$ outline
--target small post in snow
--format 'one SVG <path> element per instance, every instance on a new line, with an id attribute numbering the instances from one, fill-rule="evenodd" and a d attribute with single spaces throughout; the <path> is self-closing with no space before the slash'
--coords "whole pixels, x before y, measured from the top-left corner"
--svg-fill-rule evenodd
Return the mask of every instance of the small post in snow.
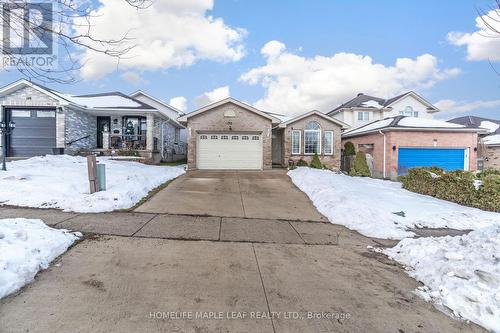
<path id="1" fill-rule="evenodd" d="M 92 154 L 87 156 L 88 175 L 89 179 L 90 187 L 90 194 L 92 194 L 98 191 L 97 170 L 97 163 L 96 156 Z"/>

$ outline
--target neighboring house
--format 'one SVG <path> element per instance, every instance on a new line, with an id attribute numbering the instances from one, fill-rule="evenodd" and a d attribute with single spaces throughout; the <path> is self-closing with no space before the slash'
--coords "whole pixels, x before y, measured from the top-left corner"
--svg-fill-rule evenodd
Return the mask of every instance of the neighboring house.
<path id="1" fill-rule="evenodd" d="M 47 154 L 74 154 L 92 152 L 107 154 L 121 150 L 135 150 L 141 156 L 158 161 L 161 157 L 161 141 L 169 138 L 161 136 L 161 125 L 177 127 L 183 127 L 161 111 L 137 99 L 118 92 L 114 92 L 89 95 L 72 95 L 64 94 L 26 80 L 19 80 L 0 89 L 1 117 L 16 122 L 16 128 L 2 145 L 7 145 L 7 157 L 28 157 Z"/>
<path id="2" fill-rule="evenodd" d="M 371 96 L 360 93 L 354 98 L 327 113 L 327 115 L 346 123 L 354 129 L 358 127 L 363 126 L 374 121 L 396 116 L 403 116 L 425 118 L 432 118 L 434 113 L 439 112 L 439 109 L 414 92 L 411 91 L 389 99 L 385 99 Z"/>
<path id="3" fill-rule="evenodd" d="M 164 145 L 161 150 L 164 151 L 163 159 L 168 161 L 181 159 L 186 157 L 187 151 L 187 129 L 175 120 L 180 116 L 184 115 L 185 113 L 177 109 L 165 102 L 140 90 L 128 95 L 155 108 L 168 117 L 170 121 L 167 123 L 164 122 L 160 129 L 165 139 L 163 142 Z"/>
<path id="4" fill-rule="evenodd" d="M 255 170 L 270 169 L 273 165 L 286 166 L 301 159 L 310 161 L 316 152 L 320 158 L 322 163 L 333 169 L 340 169 L 340 140 L 341 130 L 349 126 L 318 111 L 312 111 L 283 122 L 277 115 L 259 110 L 251 106 L 232 98 L 228 98 L 199 109 L 178 118 L 179 122 L 188 128 L 188 169 L 251 169 Z"/>
<path id="5" fill-rule="evenodd" d="M 449 122 L 463 125 L 469 128 L 481 128 L 486 130 L 486 132 L 478 136 L 478 169 L 480 170 L 490 168 L 500 168 L 500 120 L 491 119 L 473 116 L 464 116 L 449 120 Z"/>
<path id="6" fill-rule="evenodd" d="M 406 174 L 410 168 L 425 166 L 436 166 L 448 170 L 476 170 L 477 146 L 477 136 L 484 130 L 476 128 L 468 128 L 462 125 L 437 120 L 400 116 L 382 119 L 343 133 L 342 138 L 342 147 L 348 141 L 352 142 L 357 150 L 364 151 L 373 159 L 372 176 L 379 178 L 385 178 L 396 179 L 399 175 Z"/>

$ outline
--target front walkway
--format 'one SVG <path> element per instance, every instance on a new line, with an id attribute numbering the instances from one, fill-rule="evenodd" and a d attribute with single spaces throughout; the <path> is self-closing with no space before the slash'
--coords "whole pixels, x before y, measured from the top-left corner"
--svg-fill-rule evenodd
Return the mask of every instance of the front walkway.
<path id="1" fill-rule="evenodd" d="M 84 239 L 37 276 L 35 281 L 19 292 L 0 301 L 0 327 L 7 332 L 270 332 L 477 332 L 484 331 L 475 325 L 451 319 L 415 295 L 413 291 L 419 284 L 386 256 L 368 251 L 367 246 L 393 245 L 394 242 L 368 238 L 339 225 L 294 221 L 137 213 L 71 214 L 53 210 L 0 208 L 0 217 L 43 217 L 51 226 L 104 234 Z"/>
<path id="2" fill-rule="evenodd" d="M 327 221 L 327 219 L 318 212 L 307 196 L 294 185 L 286 174 L 286 170 L 275 169 L 263 171 L 190 171 L 174 180 L 171 184 L 154 196 L 144 204 L 135 210 L 136 212 L 174 214 L 254 218 L 276 219 L 310 221 Z"/>

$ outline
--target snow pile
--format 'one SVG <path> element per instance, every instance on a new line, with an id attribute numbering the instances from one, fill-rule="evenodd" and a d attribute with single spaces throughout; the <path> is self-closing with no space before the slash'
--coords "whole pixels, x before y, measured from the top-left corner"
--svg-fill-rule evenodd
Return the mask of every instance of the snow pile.
<path id="1" fill-rule="evenodd" d="M 419 287 L 416 292 L 426 300 L 434 302 L 437 307 L 445 311 L 450 310 L 455 316 L 470 320 L 492 331 L 500 332 L 500 226 L 494 226 L 475 231 L 463 236 L 430 238 L 404 239 L 393 248 L 380 251 L 407 267 L 408 274 L 426 285 L 424 287 Z"/>
<path id="2" fill-rule="evenodd" d="M 53 91 L 54 93 L 67 100 L 73 103 L 84 107 L 91 108 L 111 108 L 115 107 L 124 108 L 138 108 L 142 106 L 132 99 L 124 96 L 111 94 L 107 95 L 87 96 L 80 96 L 65 94 Z"/>
<path id="3" fill-rule="evenodd" d="M 177 177 L 185 172 L 182 166 L 154 166 L 142 164 L 135 162 L 110 160 L 109 158 L 97 158 L 100 162 L 106 164 L 106 170 L 107 190 L 90 194 L 86 158 L 64 155 L 49 155 L 42 157 L 36 157 L 24 160 L 9 162 L 7 167 L 8 171 L 0 173 L 0 204 L 44 208 L 55 208 L 77 212 L 101 212 L 129 208 L 146 196 L 149 191 L 167 181 Z"/>
<path id="4" fill-rule="evenodd" d="M 390 125 L 394 119 L 392 118 L 386 118 L 386 119 L 375 121 L 369 124 L 347 132 L 343 133 L 343 135 L 348 135 L 357 133 L 361 133 L 374 130 L 379 129 L 386 127 Z"/>
<path id="5" fill-rule="evenodd" d="M 496 123 L 489 121 L 482 121 L 479 127 L 482 128 L 483 128 L 488 130 L 488 133 L 492 133 L 496 131 L 500 126 L 498 123 Z"/>
<path id="6" fill-rule="evenodd" d="M 490 135 L 483 138 L 482 141 L 485 145 L 500 145 L 500 134 L 496 134 L 494 135 Z"/>
<path id="7" fill-rule="evenodd" d="M 436 128 L 465 128 L 465 126 L 463 125 L 448 122 L 444 121 L 431 119 L 412 117 L 403 117 L 398 124 L 400 126 L 409 127 L 413 127 Z"/>
<path id="8" fill-rule="evenodd" d="M 363 102 L 361 105 L 363 107 L 376 108 L 380 108 L 383 106 L 380 103 L 375 100 L 368 100 L 370 101 Z"/>
<path id="9" fill-rule="evenodd" d="M 483 228 L 493 225 L 500 225 L 500 213 L 488 212 L 404 190 L 398 182 L 359 177 L 352 177 L 325 170 L 319 170 L 307 168 L 298 168 L 288 173 L 295 185 L 308 195 L 318 210 L 333 223 L 340 224 L 370 237 L 397 239 L 415 236 L 408 228 L 451 228 L 463 230 Z"/>
<path id="10" fill-rule="evenodd" d="M 79 233 L 72 233 L 66 230 L 59 230 L 51 228 L 44 224 L 43 221 L 35 219 L 0 219 L 0 299 L 16 291 L 33 280 L 37 272 L 42 269 L 46 269 L 51 261 L 66 251 L 70 245 L 82 235 Z"/>

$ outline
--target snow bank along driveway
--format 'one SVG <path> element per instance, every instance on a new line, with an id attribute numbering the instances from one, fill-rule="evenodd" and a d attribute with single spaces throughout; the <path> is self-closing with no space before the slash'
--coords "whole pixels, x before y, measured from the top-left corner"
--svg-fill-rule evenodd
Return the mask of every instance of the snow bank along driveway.
<path id="1" fill-rule="evenodd" d="M 439 307 L 446 311 L 451 310 L 455 316 L 467 319 L 495 332 L 500 332 L 500 226 L 494 226 L 471 232 L 467 235 L 454 237 L 439 237 L 408 239 L 404 239 L 393 248 L 381 251 L 406 266 L 409 275 L 422 282 L 426 285 L 416 290 L 425 300 L 432 301 Z"/>
<path id="2" fill-rule="evenodd" d="M 359 177 L 353 177 L 335 173 L 330 171 L 305 168 L 298 168 L 288 173 L 295 185 L 308 195 L 318 210 L 333 223 L 343 225 L 370 237 L 397 239 L 415 236 L 408 228 L 423 227 L 436 228 L 475 229 L 492 225 L 500 225 L 500 214 L 463 206 L 450 202 L 415 193 L 402 189 L 400 183 L 376 179 Z"/>
<path id="3" fill-rule="evenodd" d="M 500 214 L 468 207 L 403 190 L 400 183 L 368 178 L 352 177 L 328 171 L 305 168 L 298 168 L 288 173 L 294 183 L 307 194 L 321 213 L 328 217 L 331 222 L 344 225 L 367 236 L 374 237 L 399 239 L 415 236 L 408 228 L 422 227 L 439 228 L 471 229 L 475 230 L 467 235 L 454 237 L 406 238 L 390 249 L 377 249 L 405 266 L 408 274 L 425 284 L 415 291 L 426 300 L 431 301 L 439 308 L 451 315 L 470 320 L 490 330 L 500 333 Z"/>
<path id="4" fill-rule="evenodd" d="M 8 163 L 8 172 L 0 172 L 0 204 L 42 208 L 58 208 L 66 211 L 83 212 L 101 212 L 132 207 L 152 189 L 184 173 L 183 166 L 154 166 L 142 164 L 136 162 L 116 161 L 105 158 L 98 158 L 98 162 L 106 164 L 107 190 L 89 195 L 89 187 L 86 158 L 66 155 L 49 155 L 42 157 L 37 157 Z"/>
<path id="5" fill-rule="evenodd" d="M 72 243 L 82 235 L 79 233 L 72 233 L 66 230 L 59 230 L 48 227 L 41 220 L 33 219 L 19 219 L 0 219 L 0 298 L 4 297 L 16 291 L 33 280 L 37 272 L 42 269 L 46 269 L 51 261 L 65 252 Z"/>

